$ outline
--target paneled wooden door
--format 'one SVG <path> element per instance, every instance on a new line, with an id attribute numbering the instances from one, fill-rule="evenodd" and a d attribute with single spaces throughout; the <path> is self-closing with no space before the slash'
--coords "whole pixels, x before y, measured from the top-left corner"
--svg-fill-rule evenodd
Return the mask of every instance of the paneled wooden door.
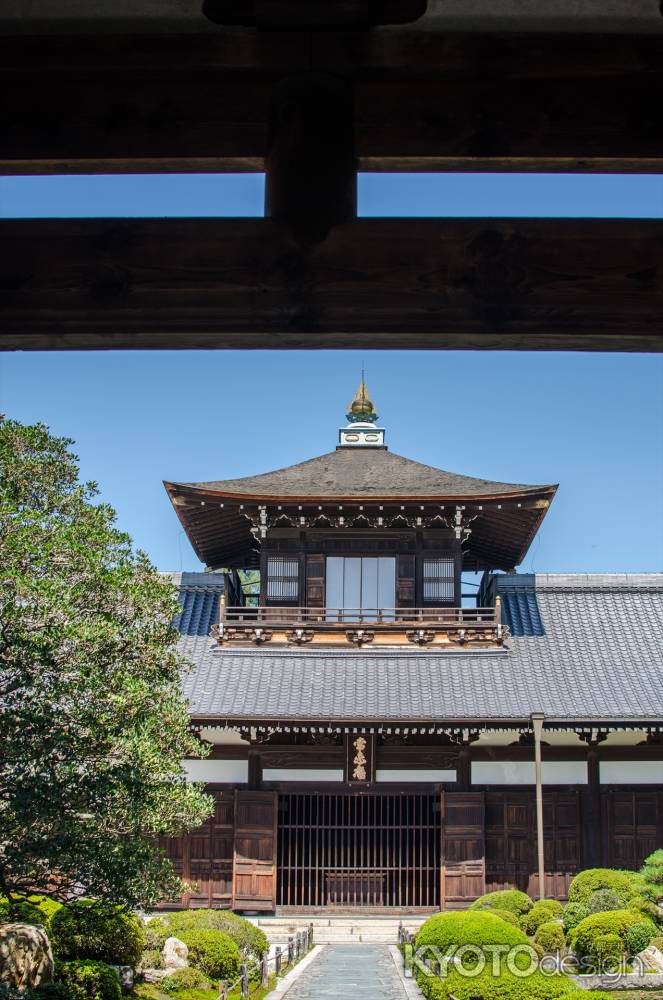
<path id="1" fill-rule="evenodd" d="M 604 835 L 603 855 L 605 864 L 610 867 L 634 869 L 639 868 L 647 855 L 660 846 L 663 835 L 663 791 L 656 787 L 649 789 L 630 790 L 622 791 L 611 789 L 602 791 L 602 827 Z"/>
<path id="2" fill-rule="evenodd" d="M 485 805 L 483 792 L 441 792 L 441 847 L 440 892 L 441 908 L 460 908 L 485 893 Z"/>
<path id="3" fill-rule="evenodd" d="M 235 790 L 235 820 L 233 866 L 233 910 L 247 910 L 274 911 L 276 903 L 277 792 L 257 792 Z"/>

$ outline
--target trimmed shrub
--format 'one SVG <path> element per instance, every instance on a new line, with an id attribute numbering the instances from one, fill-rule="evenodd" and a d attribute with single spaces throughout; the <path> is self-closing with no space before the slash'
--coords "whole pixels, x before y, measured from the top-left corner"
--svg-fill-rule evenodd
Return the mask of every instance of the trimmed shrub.
<path id="1" fill-rule="evenodd" d="M 588 957 L 596 970 L 602 972 L 610 972 L 618 968 L 624 957 L 624 943 L 618 934 L 608 933 L 599 935 L 594 939 L 592 950 Z"/>
<path id="2" fill-rule="evenodd" d="M 66 987 L 68 1000 L 121 1000 L 122 994 L 119 978 L 115 972 L 102 962 L 88 960 L 64 962 L 59 968 L 58 975 L 58 981 Z"/>
<path id="3" fill-rule="evenodd" d="M 469 910 L 497 909 L 507 910 L 519 916 L 527 912 L 532 908 L 533 902 L 527 894 L 518 890 L 499 890 L 485 894 L 472 903 Z"/>
<path id="4" fill-rule="evenodd" d="M 658 849 L 648 856 L 644 862 L 640 872 L 645 882 L 654 888 L 657 896 L 663 896 L 663 849 Z"/>
<path id="5" fill-rule="evenodd" d="M 488 910 L 478 911 L 467 910 L 437 914 L 425 921 L 416 936 L 416 949 L 430 944 L 436 947 L 444 953 L 450 945 L 462 946 L 468 944 L 478 946 L 494 944 L 504 944 L 512 946 L 529 944 L 526 935 L 519 929 L 511 925 Z"/>
<path id="6" fill-rule="evenodd" d="M 554 954 L 563 950 L 565 945 L 565 934 L 562 926 L 558 921 L 552 920 L 547 922 L 540 924 L 536 931 L 534 939 L 536 945 L 540 946 L 545 954 Z"/>
<path id="7" fill-rule="evenodd" d="M 561 917 L 563 913 L 563 907 L 558 901 L 550 899 L 544 899 L 535 903 L 530 911 L 521 918 L 521 926 L 528 935 L 533 936 L 540 925 Z"/>
<path id="8" fill-rule="evenodd" d="M 520 927 L 520 923 L 517 915 L 507 910 L 491 908 L 489 912 L 515 927 Z"/>
<path id="9" fill-rule="evenodd" d="M 564 930 L 568 933 L 580 923 L 580 921 L 589 915 L 587 908 L 583 905 L 579 903 L 569 903 L 563 908 L 562 918 Z"/>
<path id="10" fill-rule="evenodd" d="M 526 977 L 518 977 L 503 967 L 499 976 L 493 976 L 490 961 L 484 970 L 478 975 L 470 977 L 464 976 L 457 971 L 450 971 L 445 978 L 430 977 L 422 975 L 416 980 L 424 996 L 429 1000 L 451 1000 L 452 996 L 460 1000 L 469 1000 L 473 996 L 480 996 L 485 1000 L 555 1000 L 568 997 L 568 1000 L 609 1000 L 609 993 L 582 991 L 575 987 L 574 983 L 563 975 L 546 976 L 537 971 Z"/>
<path id="11" fill-rule="evenodd" d="M 607 935 L 617 935 L 620 939 L 622 956 L 626 951 L 626 935 L 630 927 L 639 922 L 638 914 L 626 909 L 590 915 L 580 922 L 571 932 L 571 946 L 576 954 L 581 960 L 587 958 L 591 960 L 596 951 L 598 938 Z"/>
<path id="12" fill-rule="evenodd" d="M 177 970 L 162 981 L 159 986 L 160 992 L 168 994 L 176 994 L 187 990 L 200 989 L 208 989 L 211 985 L 210 980 L 201 972 L 194 968 L 188 967 Z"/>
<path id="13" fill-rule="evenodd" d="M 43 926 L 47 924 L 47 919 L 41 910 L 25 898 L 16 896 L 12 896 L 12 907 L 10 907 L 9 897 L 3 896 L 0 899 L 0 923 L 17 922 Z"/>
<path id="14" fill-rule="evenodd" d="M 199 909 L 174 912 L 152 921 L 147 925 L 148 938 L 152 925 L 158 922 L 160 926 L 154 929 L 158 936 L 161 932 L 161 924 L 166 933 L 158 947 L 162 947 L 167 936 L 179 937 L 188 930 L 205 929 L 213 929 L 223 931 L 237 944 L 241 952 L 247 956 L 252 955 L 260 958 L 270 950 L 267 939 L 262 930 L 243 918 L 227 910 Z"/>
<path id="15" fill-rule="evenodd" d="M 49 897 L 41 895 L 33 895 L 28 898 L 28 902 L 35 906 L 42 914 L 46 921 L 46 926 L 48 927 L 53 916 L 62 908 L 63 904 Z"/>
<path id="16" fill-rule="evenodd" d="M 180 938 L 187 946 L 189 950 L 188 958 L 190 965 L 204 973 L 209 978 L 219 980 L 223 979 L 232 980 L 239 974 L 240 952 L 236 943 L 224 933 L 218 930 L 210 929 L 189 930 L 181 934 Z"/>
<path id="17" fill-rule="evenodd" d="M 606 912 L 621 909 L 621 904 L 619 898 L 614 890 L 606 888 L 597 890 L 591 894 L 587 906 L 587 915 L 599 912 Z"/>
<path id="18" fill-rule="evenodd" d="M 69 1000 L 69 994 L 66 987 L 62 984 L 53 982 L 51 983 L 43 984 L 27 992 L 26 997 L 29 1000 Z"/>
<path id="19" fill-rule="evenodd" d="M 638 895 L 642 895 L 644 881 L 638 873 L 624 870 L 595 868 L 583 871 L 574 877 L 569 886 L 568 897 L 569 901 L 587 906 L 593 893 L 603 889 L 611 889 L 616 895 L 621 905 L 626 907 L 632 898 Z"/>
<path id="20" fill-rule="evenodd" d="M 649 921 L 641 920 L 629 927 L 625 935 L 626 952 L 631 956 L 636 955 L 647 948 L 654 938 L 656 933 L 654 925 Z"/>
<path id="21" fill-rule="evenodd" d="M 157 950 L 161 951 L 166 940 L 170 936 L 174 936 L 168 926 L 165 919 L 161 917 L 156 917 L 146 922 L 144 926 L 145 950 Z"/>
<path id="22" fill-rule="evenodd" d="M 94 959 L 112 964 L 136 966 L 144 949 L 145 940 L 143 926 L 136 916 L 117 907 L 104 906 L 91 901 L 80 900 L 58 909 L 50 923 L 51 942 L 56 958 L 62 961 L 82 959 Z"/>
<path id="23" fill-rule="evenodd" d="M 164 969 L 164 962 L 162 952 L 157 949 L 146 949 L 142 954 L 137 967 L 138 972 L 147 969 Z"/>

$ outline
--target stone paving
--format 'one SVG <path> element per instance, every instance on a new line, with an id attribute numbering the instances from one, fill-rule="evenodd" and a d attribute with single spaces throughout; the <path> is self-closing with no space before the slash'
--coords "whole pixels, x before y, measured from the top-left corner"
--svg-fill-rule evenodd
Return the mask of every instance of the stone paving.
<path id="1" fill-rule="evenodd" d="M 341 944 L 326 946 L 319 956 L 303 973 L 288 991 L 286 1000 L 325 1000 L 329 998 L 340 1000 L 406 1000 L 406 994 L 387 946 L 370 944 Z"/>

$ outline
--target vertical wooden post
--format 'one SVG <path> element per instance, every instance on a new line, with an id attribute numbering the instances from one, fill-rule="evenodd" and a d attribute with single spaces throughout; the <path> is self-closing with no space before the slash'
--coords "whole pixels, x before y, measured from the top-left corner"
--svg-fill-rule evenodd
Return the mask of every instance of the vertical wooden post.
<path id="1" fill-rule="evenodd" d="M 324 240 L 332 226 L 350 221 L 356 214 L 357 165 L 354 150 L 354 97 L 351 85 L 341 78 L 322 73 L 302 73 L 286 79 L 277 87 L 271 111 L 268 153 L 266 158 L 265 215 L 288 223 L 294 235 L 303 242 L 312 243 Z"/>
<path id="2" fill-rule="evenodd" d="M 261 984 L 263 987 L 267 987 L 269 981 L 269 977 L 268 956 L 264 955 L 261 961 Z"/>
<path id="3" fill-rule="evenodd" d="M 247 967 L 245 964 L 240 965 L 241 987 L 241 996 L 244 998 L 250 998 L 249 987 L 248 972 Z"/>
<path id="4" fill-rule="evenodd" d="M 294 960 L 294 940 L 292 936 L 288 936 L 288 960 L 289 964 L 292 964 Z"/>
<path id="5" fill-rule="evenodd" d="M 535 759 L 536 805 L 537 847 L 539 883 L 539 899 L 545 899 L 545 865 L 544 842 L 543 809 L 542 780 L 541 741 L 544 719 L 543 713 L 532 713 L 531 720 L 534 735 Z"/>
<path id="6" fill-rule="evenodd" d="M 282 950 L 280 946 L 275 946 L 275 972 L 277 977 L 281 975 L 282 967 Z"/>

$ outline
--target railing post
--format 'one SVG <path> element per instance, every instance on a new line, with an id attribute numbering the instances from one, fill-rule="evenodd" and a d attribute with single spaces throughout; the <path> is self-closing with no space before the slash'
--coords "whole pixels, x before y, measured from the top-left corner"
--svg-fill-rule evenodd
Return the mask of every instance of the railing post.
<path id="1" fill-rule="evenodd" d="M 268 956 L 264 955 L 261 961 L 261 984 L 263 987 L 267 987 L 269 980 L 269 975 Z"/>
<path id="2" fill-rule="evenodd" d="M 314 935 L 314 926 L 311 921 L 308 928 L 308 945 L 309 949 L 313 947 Z"/>
<path id="3" fill-rule="evenodd" d="M 277 977 L 281 975 L 282 963 L 282 950 L 280 946 L 275 946 L 275 959 L 274 957 L 275 964 L 275 970 Z"/>
<path id="4" fill-rule="evenodd" d="M 246 964 L 240 965 L 241 987 L 241 996 L 244 998 L 249 998 L 249 988 L 248 973 Z"/>
<path id="5" fill-rule="evenodd" d="M 219 995 L 218 1000 L 227 1000 L 228 985 L 226 980 L 222 980 L 219 985 Z"/>
<path id="6" fill-rule="evenodd" d="M 288 936 L 288 961 L 291 965 L 294 961 L 294 941 L 292 936 Z"/>
<path id="7" fill-rule="evenodd" d="M 399 921 L 398 930 L 398 942 L 399 944 L 403 944 L 403 927 L 402 920 Z"/>

